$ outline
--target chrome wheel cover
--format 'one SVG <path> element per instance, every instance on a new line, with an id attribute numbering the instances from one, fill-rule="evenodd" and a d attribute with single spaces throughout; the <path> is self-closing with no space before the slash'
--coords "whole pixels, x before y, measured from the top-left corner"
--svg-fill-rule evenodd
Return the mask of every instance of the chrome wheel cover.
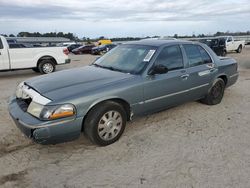
<path id="1" fill-rule="evenodd" d="M 50 73 L 52 73 L 54 69 L 53 65 L 50 63 L 45 63 L 42 68 L 43 68 L 43 72 L 47 74 Z"/>
<path id="2" fill-rule="evenodd" d="M 120 133 L 122 126 L 123 122 L 121 114 L 117 111 L 112 110 L 105 113 L 101 118 L 98 124 L 97 130 L 99 137 L 103 140 L 108 141 L 113 139 Z"/>

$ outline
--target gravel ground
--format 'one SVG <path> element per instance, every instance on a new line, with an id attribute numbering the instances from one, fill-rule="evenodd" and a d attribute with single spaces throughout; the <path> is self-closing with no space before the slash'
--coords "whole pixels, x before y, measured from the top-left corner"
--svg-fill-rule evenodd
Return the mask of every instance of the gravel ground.
<path id="1" fill-rule="evenodd" d="M 124 134 L 118 142 L 106 147 L 97 147 L 82 136 L 76 141 L 60 144 L 47 146 L 36 144 L 24 137 L 11 120 L 7 108 L 8 99 L 13 93 L 17 84 L 26 79 L 40 75 L 30 70 L 0 73 L 0 177 L 0 187 L 101 187 L 211 187 L 215 188 L 240 187 L 250 187 L 250 76 L 250 48 L 248 47 L 240 54 L 233 53 L 228 55 L 237 59 L 240 66 L 240 77 L 237 84 L 227 89 L 222 103 L 215 106 L 209 106 L 194 102 L 189 103 L 158 113 L 136 119 L 128 124 Z M 81 67 L 93 61 L 95 56 L 86 55 L 72 57 L 73 61 L 70 65 L 59 66 L 58 71 L 71 67 Z"/>

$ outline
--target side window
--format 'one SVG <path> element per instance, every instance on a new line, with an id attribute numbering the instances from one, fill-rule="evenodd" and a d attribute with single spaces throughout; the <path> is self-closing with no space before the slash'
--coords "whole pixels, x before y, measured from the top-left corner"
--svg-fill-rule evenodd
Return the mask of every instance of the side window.
<path id="1" fill-rule="evenodd" d="M 166 66 L 169 70 L 173 70 L 180 69 L 184 67 L 183 60 L 183 58 L 181 50 L 179 46 L 178 45 L 174 45 L 174 46 L 165 47 L 160 53 L 157 58 L 155 64 L 155 65 L 159 65 L 160 64 Z"/>
<path id="2" fill-rule="evenodd" d="M 212 60 L 208 53 L 207 53 L 205 49 L 200 46 L 197 47 L 199 48 L 201 55 L 202 59 L 204 64 L 212 63 Z"/>
<path id="3" fill-rule="evenodd" d="M 184 44 L 183 47 L 184 47 L 188 60 L 190 68 L 191 67 L 203 64 L 203 59 L 201 55 L 200 51 L 197 45 L 189 44 Z"/>
<path id="4" fill-rule="evenodd" d="M 228 42 L 232 42 L 232 37 L 229 37 L 227 41 Z"/>
<path id="5" fill-rule="evenodd" d="M 0 41 L 0 49 L 3 49 L 3 46 L 1 38 Z"/>

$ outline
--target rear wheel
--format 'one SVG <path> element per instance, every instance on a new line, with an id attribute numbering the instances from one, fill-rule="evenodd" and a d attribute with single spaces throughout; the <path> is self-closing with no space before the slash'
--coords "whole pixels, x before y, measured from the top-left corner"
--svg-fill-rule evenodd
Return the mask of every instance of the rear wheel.
<path id="1" fill-rule="evenodd" d="M 38 70 L 43 74 L 47 74 L 51 73 L 55 71 L 55 65 L 53 61 L 48 59 L 49 60 L 42 60 L 38 65 Z"/>
<path id="2" fill-rule="evenodd" d="M 89 112 L 86 119 L 84 123 L 84 132 L 87 137 L 94 143 L 101 146 L 105 146 L 113 143 L 117 141 L 121 136 L 125 128 L 126 124 L 126 113 L 123 107 L 117 103 L 111 101 L 107 101 L 96 106 Z"/>
<path id="3" fill-rule="evenodd" d="M 236 53 L 241 53 L 242 51 L 242 45 L 240 45 L 236 51 L 238 52 Z"/>
<path id="4" fill-rule="evenodd" d="M 201 100 L 201 102 L 206 104 L 209 105 L 215 105 L 220 103 L 221 102 L 224 95 L 225 86 L 225 82 L 221 78 L 217 78 L 214 83 L 210 90 L 209 91 L 207 95 L 204 99 Z"/>

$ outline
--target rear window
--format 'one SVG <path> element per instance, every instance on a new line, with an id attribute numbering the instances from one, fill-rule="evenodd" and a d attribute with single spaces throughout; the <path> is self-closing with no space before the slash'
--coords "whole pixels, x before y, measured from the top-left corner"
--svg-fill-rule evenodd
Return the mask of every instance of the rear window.
<path id="1" fill-rule="evenodd" d="M 204 49 L 200 46 L 198 46 L 199 50 L 200 50 L 201 56 L 203 60 L 204 65 L 205 64 L 210 63 L 212 63 L 212 60 L 208 53 L 207 53 L 205 49 Z"/>
<path id="2" fill-rule="evenodd" d="M 1 38 L 0 39 L 0 49 L 3 49 L 3 46 Z"/>
<path id="3" fill-rule="evenodd" d="M 187 44 L 182 45 L 184 46 L 185 51 L 188 58 L 190 68 L 191 67 L 196 66 L 209 63 L 212 63 L 212 60 L 208 53 L 200 46 L 197 45 Z"/>

